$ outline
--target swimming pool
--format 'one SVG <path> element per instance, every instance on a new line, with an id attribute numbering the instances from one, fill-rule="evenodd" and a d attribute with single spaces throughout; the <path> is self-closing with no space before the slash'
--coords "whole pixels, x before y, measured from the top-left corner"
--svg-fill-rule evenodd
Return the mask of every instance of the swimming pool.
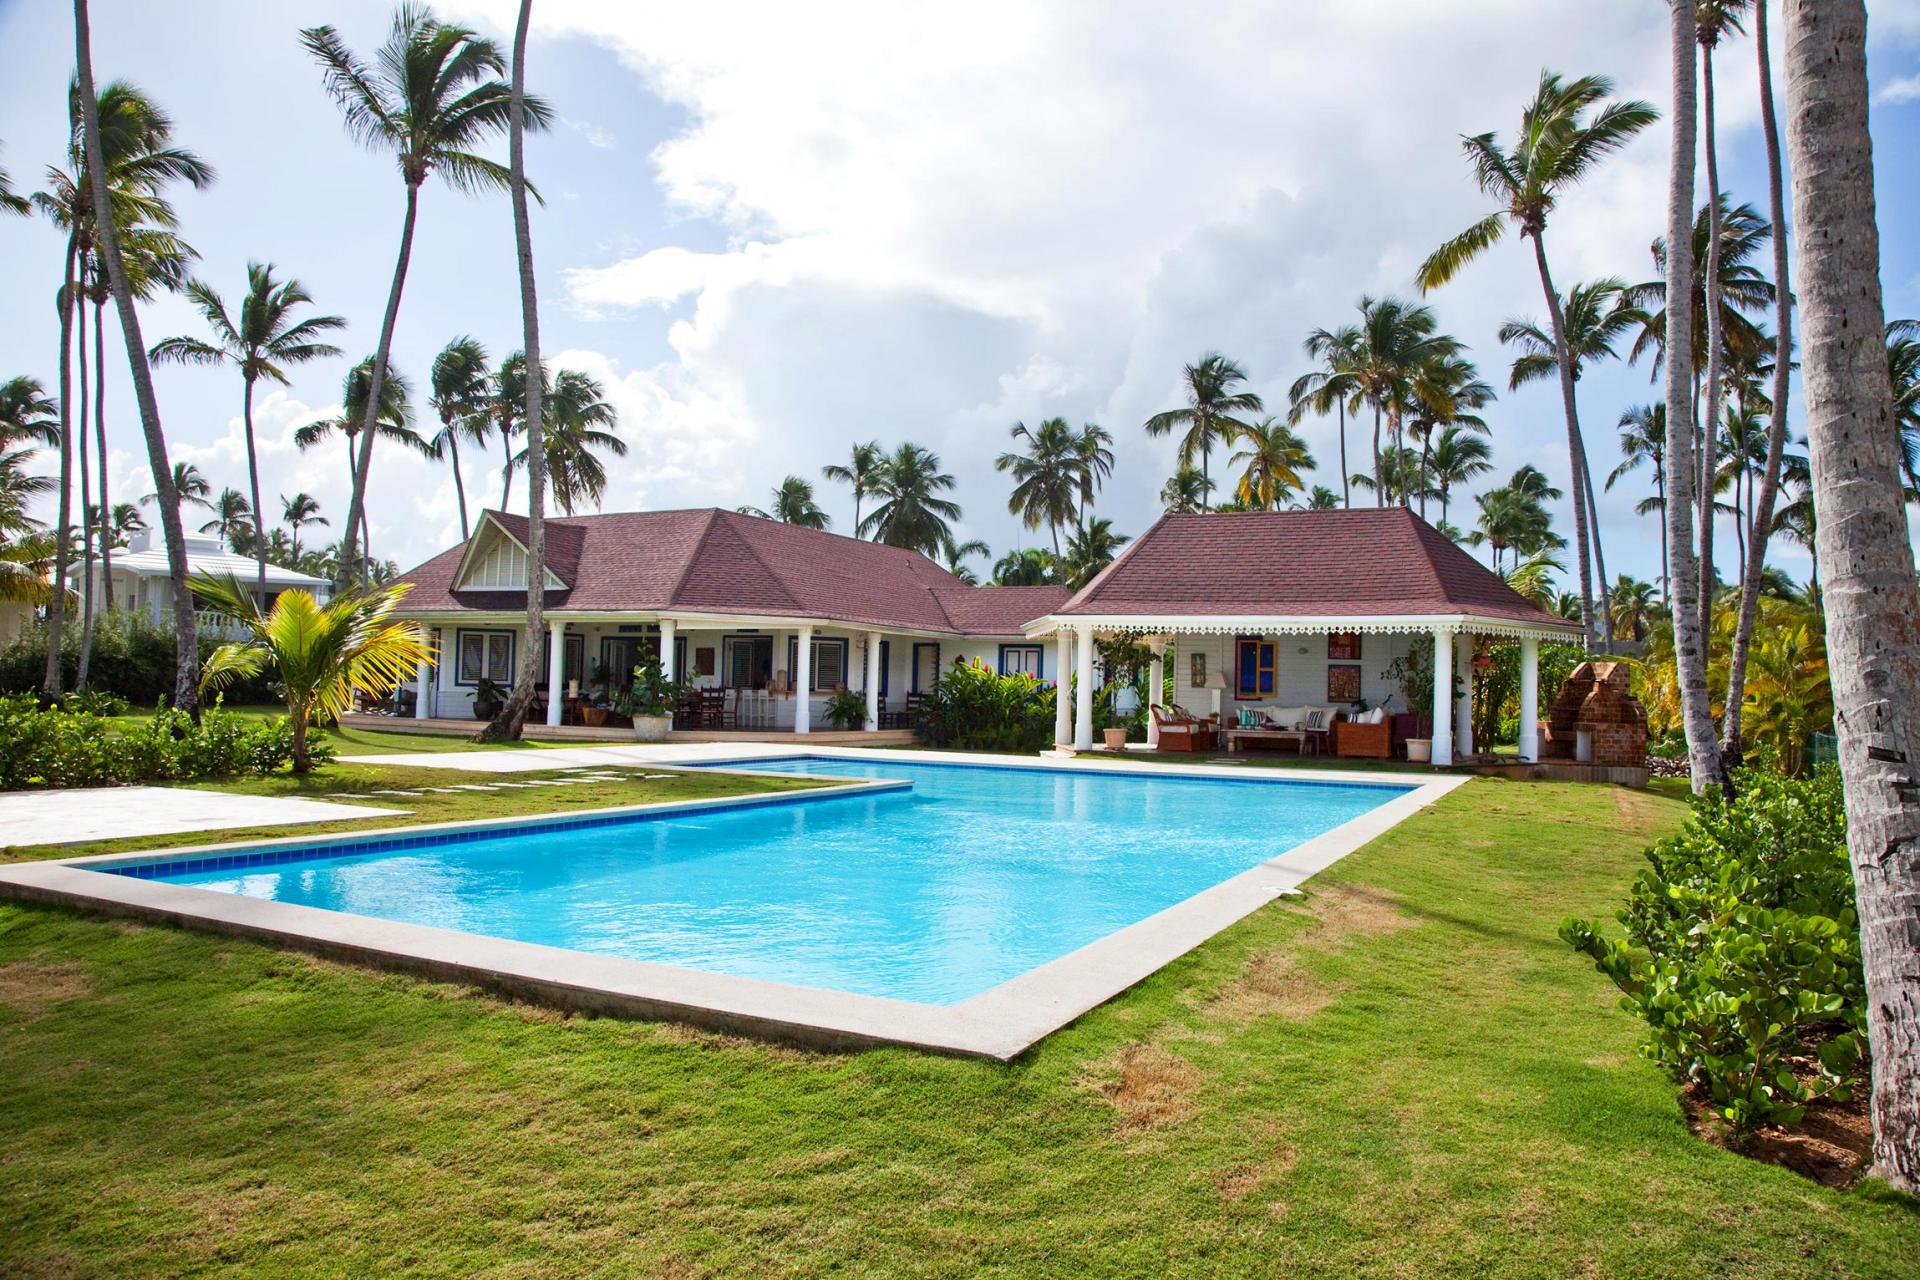
<path id="1" fill-rule="evenodd" d="M 298 844 L 193 870 L 159 861 L 99 868 L 169 884 L 731 976 L 939 1006 L 959 1004 L 1192 897 L 1413 790 L 1407 786 L 921 762 L 867 757 L 742 760 L 737 768 L 838 778 L 900 780 L 911 787 L 849 796 L 793 794 L 776 804 L 522 824 L 502 829 Z"/>

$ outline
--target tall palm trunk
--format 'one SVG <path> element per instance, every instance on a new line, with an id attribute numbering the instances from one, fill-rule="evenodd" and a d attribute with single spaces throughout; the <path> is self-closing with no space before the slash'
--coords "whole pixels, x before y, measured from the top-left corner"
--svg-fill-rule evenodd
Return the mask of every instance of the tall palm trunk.
<path id="1" fill-rule="evenodd" d="M 358 456 L 353 468 L 349 504 L 336 573 L 336 590 L 344 590 L 352 583 L 356 569 L 361 568 L 355 544 L 365 523 L 365 494 L 370 472 L 375 429 L 387 374 L 392 342 L 410 259 L 418 208 L 419 184 L 409 175 L 406 185 L 406 204 L 400 246 L 370 377 L 367 403 L 363 411 Z"/>
<path id="2" fill-rule="evenodd" d="M 1657 499 L 1660 513 L 1661 571 L 1661 585 L 1663 604 L 1670 615 L 1672 611 L 1672 601 L 1668 544 L 1668 525 L 1666 515 L 1665 456 L 1663 451 L 1654 457 Z"/>
<path id="3" fill-rule="evenodd" d="M 59 492 L 56 525 L 55 587 L 48 609 L 48 652 L 41 691 L 48 699 L 59 697 L 63 687 L 62 646 L 64 628 L 71 513 L 72 440 L 70 402 L 72 375 L 72 352 L 76 262 L 78 256 L 77 233 L 69 233 L 64 284 L 59 297 L 60 319 L 59 394 L 60 437 Z"/>
<path id="4" fill-rule="evenodd" d="M 1593 587 L 1593 574 L 1587 505 L 1581 498 L 1584 453 L 1579 425 L 1572 362 L 1565 334 L 1564 312 L 1552 278 L 1544 245 L 1543 228 L 1536 227 L 1529 232 L 1534 244 L 1537 269 L 1547 305 L 1554 343 L 1568 436 L 1570 468 L 1572 475 L 1573 505 L 1584 644 L 1591 648 L 1598 633 L 1595 623 Z"/>
<path id="5" fill-rule="evenodd" d="M 130 369 L 157 494 L 172 583 L 176 655 L 175 706 L 198 715 L 199 662 L 193 598 L 189 583 L 178 490 L 175 485 L 144 343 L 120 251 L 119 234 L 113 218 L 102 150 L 97 143 L 100 127 L 91 67 L 87 0 L 74 0 L 76 55 L 86 140 L 85 151 L 98 239 L 128 356 Z"/>
<path id="6" fill-rule="evenodd" d="M 99 502 L 99 545 L 102 591 L 99 607 L 103 613 L 111 613 L 114 609 L 111 556 L 113 537 L 105 408 L 105 382 L 103 371 L 98 377 L 94 402 Z M 100 346 L 103 334 L 105 295 L 95 301 L 96 368 L 104 371 L 104 358 Z"/>
<path id="7" fill-rule="evenodd" d="M 1706 312 L 1706 414 L 1701 423 L 1699 518 L 1701 596 L 1699 603 L 1701 634 L 1708 644 L 1712 633 L 1712 613 L 1717 584 L 1714 562 L 1716 452 L 1724 400 L 1723 371 L 1724 327 L 1722 321 L 1720 275 L 1722 225 L 1718 179 L 1713 46 L 1704 48 L 1700 64 L 1703 95 L 1704 152 L 1708 181 L 1709 232 L 1704 297 Z"/>
<path id="8" fill-rule="evenodd" d="M 1374 423 L 1372 444 L 1374 489 L 1376 497 L 1376 508 L 1385 507 L 1385 491 L 1383 477 L 1381 446 L 1382 407 L 1377 398 L 1374 402 Z"/>
<path id="9" fill-rule="evenodd" d="M 1203 512 L 1211 510 L 1210 457 L 1211 425 L 1210 419 L 1203 415 L 1199 422 L 1203 464 L 1202 468 L 1203 480 L 1202 505 Z M 1056 545 L 1056 556 L 1059 551 Z"/>
<path id="10" fill-rule="evenodd" d="M 252 410 L 255 377 L 246 374 L 243 378 L 243 422 L 246 442 L 257 568 L 256 593 L 258 606 L 264 610 L 267 605 L 267 546 L 262 513 L 256 442 Z"/>
<path id="11" fill-rule="evenodd" d="M 513 55 L 509 141 L 510 183 L 527 368 L 525 399 L 529 509 L 525 632 L 517 681 L 499 717 L 480 736 L 519 738 L 540 673 L 545 580 L 544 513 L 546 466 L 543 439 L 543 395 L 536 286 L 524 164 L 524 73 L 532 0 L 520 0 Z M 561 688 L 548 688 L 549 700 L 562 697 Z"/>
<path id="12" fill-rule="evenodd" d="M 1590 462 L 1582 438 L 1580 448 L 1581 487 L 1587 504 L 1589 533 L 1592 541 L 1595 569 L 1598 581 L 1598 597 L 1596 602 L 1602 625 L 1602 633 L 1606 648 L 1611 653 L 1615 644 L 1615 621 L 1603 551 L 1600 522 Z"/>
<path id="13" fill-rule="evenodd" d="M 1666 508 L 1677 680 L 1694 793 L 1726 784 L 1706 690 L 1706 657 L 1697 604 L 1701 589 L 1693 539 L 1694 431 L 1692 311 L 1692 238 L 1697 106 L 1695 79 L 1696 31 L 1694 0 L 1670 0 L 1673 120 L 1668 211 L 1665 391 L 1668 424 L 1666 454 L 1668 472 Z"/>
<path id="14" fill-rule="evenodd" d="M 470 534 L 467 505 L 465 498 L 461 466 L 456 434 L 449 432 L 448 441 L 453 472 L 456 485 L 456 497 L 459 508 L 463 543 L 469 540 Z"/>
<path id="15" fill-rule="evenodd" d="M 1827 567 L 1825 593 L 1827 644 L 1866 983 L 1876 1171 L 1899 1191 L 1920 1192 L 1920 942 L 1920 667 L 1920 603 L 1900 481 L 1885 352 L 1865 56 L 1866 11 L 1862 0 L 1790 0 L 1785 4 L 1787 120 L 1804 336 L 1803 374 L 1819 558 Z"/>
<path id="16" fill-rule="evenodd" d="M 93 568 L 94 564 L 94 524 L 91 497 L 88 432 L 89 418 L 89 369 L 87 312 L 83 295 L 78 311 L 79 380 L 80 392 L 77 438 L 77 456 L 82 528 L 81 635 L 74 687 L 76 692 L 86 689 L 90 673 L 90 661 L 94 624 Z M 91 367 L 97 375 L 101 361 L 97 323 L 94 327 L 96 341 Z"/>
<path id="17" fill-rule="evenodd" d="M 508 510 L 514 470 L 511 442 L 511 415 L 503 413 L 501 424 L 501 434 L 503 453 L 503 491 L 501 501 L 501 511 Z"/>
<path id="18" fill-rule="evenodd" d="M 1788 231 L 1784 201 L 1782 168 L 1771 76 L 1766 0 L 1755 0 L 1755 39 L 1762 124 L 1767 156 L 1770 211 L 1772 220 L 1777 342 L 1773 384 L 1773 403 L 1765 464 L 1754 494 L 1739 609 L 1729 661 L 1729 688 L 1723 730 L 1724 753 L 1731 762 L 1743 756 L 1741 702 L 1763 571 L 1776 504 L 1787 428 L 1787 407 L 1792 364 L 1792 295 L 1789 272 Z"/>
<path id="19" fill-rule="evenodd" d="M 1342 508 L 1350 508 L 1350 480 L 1344 407 L 1345 399 L 1343 395 L 1337 402 L 1341 476 L 1342 486 Z"/>

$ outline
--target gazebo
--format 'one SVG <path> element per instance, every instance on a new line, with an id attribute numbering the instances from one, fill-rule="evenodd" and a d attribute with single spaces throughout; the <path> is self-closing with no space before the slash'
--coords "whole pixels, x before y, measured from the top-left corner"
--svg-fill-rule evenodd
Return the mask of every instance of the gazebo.
<path id="1" fill-rule="evenodd" d="M 1093 747 L 1094 641 L 1105 637 L 1134 636 L 1151 649 L 1149 703 L 1159 705 L 1165 685 L 1164 653 L 1173 641 L 1183 660 L 1175 676 L 1175 701 L 1202 704 L 1225 683 L 1227 709 L 1307 703 L 1387 706 L 1395 696 L 1394 662 L 1430 645 L 1434 690 L 1431 708 L 1405 708 L 1431 714 L 1432 763 L 1443 766 L 1472 753 L 1472 679 L 1455 691 L 1454 671 L 1469 667 L 1478 637 L 1520 644 L 1519 756 L 1523 761 L 1538 761 L 1538 643 L 1580 640 L 1581 626 L 1540 610 L 1438 530 L 1403 507 L 1344 510 L 1166 515 L 1139 537 L 1105 570 L 1055 611 L 1028 624 L 1028 637 L 1053 640 L 1056 671 L 1075 673 L 1074 697 L 1058 699 L 1056 742 L 1082 752 Z"/>

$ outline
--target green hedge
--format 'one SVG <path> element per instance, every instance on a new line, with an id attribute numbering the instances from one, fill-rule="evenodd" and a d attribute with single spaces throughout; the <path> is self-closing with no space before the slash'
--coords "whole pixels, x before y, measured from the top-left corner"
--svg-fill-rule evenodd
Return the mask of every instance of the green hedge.
<path id="1" fill-rule="evenodd" d="M 34 695 L 0 695 L 0 790 L 39 789 L 262 776 L 287 769 L 292 757 L 292 730 L 285 716 L 263 721 L 238 716 L 215 706 L 206 710 L 198 724 L 185 712 L 162 707 L 146 720 L 130 726 L 88 711 L 41 707 Z M 317 743 L 309 749 L 317 761 L 331 759 L 331 751 Z"/>
<path id="2" fill-rule="evenodd" d="M 172 698 L 175 670 L 174 638 L 171 628 L 154 625 L 144 614 L 118 611 L 102 615 L 97 622 L 90 667 L 89 687 L 119 696 L 136 705 L 147 706 Z M 26 693 L 41 688 L 47 657 L 47 628 L 37 622 L 0 651 L 0 693 Z M 277 683 L 265 676 L 235 683 L 226 690 L 227 699 L 236 706 L 281 701 Z M 77 675 L 81 628 L 70 618 L 62 636 L 63 688 L 72 689 Z M 203 661 L 221 642 L 203 635 L 198 644 Z"/>
<path id="3" fill-rule="evenodd" d="M 1652 1033 L 1644 1051 L 1678 1079 L 1699 1089 L 1738 1135 L 1768 1124 L 1794 1124 L 1815 1097 L 1847 1098 L 1864 1077 L 1865 990 L 1839 772 L 1828 766 L 1811 778 L 1792 779 L 1762 765 L 1737 772 L 1737 799 L 1700 798 L 1680 834 L 1656 843 L 1619 916 L 1627 937 L 1608 941 L 1585 919 L 1567 919 L 1560 928 L 1562 939 L 1587 956 L 1623 991 L 1622 1007 L 1647 1022 Z"/>
<path id="4" fill-rule="evenodd" d="M 958 663 L 946 669 L 933 689 L 921 703 L 914 728 L 921 742 L 934 747 L 1022 752 L 1036 752 L 1052 746 L 1056 688 L 1029 675 L 1013 674 L 1002 676 L 979 663 Z"/>

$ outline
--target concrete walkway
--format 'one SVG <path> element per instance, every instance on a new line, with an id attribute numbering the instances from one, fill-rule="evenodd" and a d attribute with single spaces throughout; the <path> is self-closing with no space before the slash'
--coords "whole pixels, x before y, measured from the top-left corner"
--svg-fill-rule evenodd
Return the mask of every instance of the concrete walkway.
<path id="1" fill-rule="evenodd" d="M 60 844 L 251 827 L 279 826 L 401 814 L 409 811 L 299 799 L 232 794 L 181 787 L 120 787 L 0 793 L 0 845 Z"/>
<path id="2" fill-rule="evenodd" d="M 598 767 L 667 766 L 794 756 L 806 748 L 789 744 L 741 742 L 737 743 L 686 743 L 634 744 L 514 750 L 448 752 L 342 756 L 342 762 L 494 773 L 587 769 Z"/>

